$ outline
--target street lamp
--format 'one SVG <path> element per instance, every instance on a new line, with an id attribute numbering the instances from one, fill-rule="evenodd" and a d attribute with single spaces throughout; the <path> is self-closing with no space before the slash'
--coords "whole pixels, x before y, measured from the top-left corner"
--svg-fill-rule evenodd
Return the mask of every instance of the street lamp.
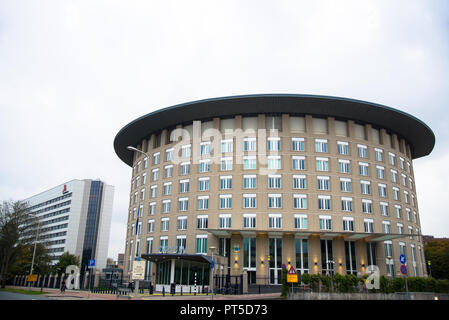
<path id="1" fill-rule="evenodd" d="M 40 226 L 40 222 L 39 220 L 36 232 L 36 237 L 35 237 L 33 253 L 31 266 L 30 269 L 30 275 L 34 274 L 33 273 L 33 270 L 35 257 L 37 242 L 38 237 L 39 233 Z M 30 282 L 30 286 L 31 288 L 31 284 Z"/>
<path id="2" fill-rule="evenodd" d="M 143 154 L 149 158 L 149 155 L 145 152 L 143 152 L 143 151 L 131 146 L 127 146 L 127 149 L 131 151 L 134 151 L 139 152 Z"/>

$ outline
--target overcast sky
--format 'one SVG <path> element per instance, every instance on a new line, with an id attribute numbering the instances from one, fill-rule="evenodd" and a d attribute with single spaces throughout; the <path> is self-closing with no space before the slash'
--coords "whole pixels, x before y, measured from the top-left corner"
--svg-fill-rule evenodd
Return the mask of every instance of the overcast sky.
<path id="1" fill-rule="evenodd" d="M 115 187 L 115 194 L 109 256 L 115 259 L 124 249 L 131 174 L 131 169 L 118 159 L 113 149 L 113 140 L 118 131 L 130 121 L 160 108 L 194 100 L 233 95 L 265 93 L 290 93 L 327 95 L 358 99 L 386 105 L 410 113 L 426 123 L 435 132 L 436 144 L 431 155 L 414 161 L 416 185 L 423 234 L 449 236 L 448 198 L 449 164 L 449 6 L 448 0 L 434 1 L 261 1 L 198 1 L 192 0 L 164 1 L 79 1 L 0 0 L 0 200 L 20 200 L 73 179 L 99 178 Z"/>

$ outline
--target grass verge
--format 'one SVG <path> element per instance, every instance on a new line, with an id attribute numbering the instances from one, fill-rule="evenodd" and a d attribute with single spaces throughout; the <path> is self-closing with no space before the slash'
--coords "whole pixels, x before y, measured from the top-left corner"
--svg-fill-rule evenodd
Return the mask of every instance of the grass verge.
<path id="1" fill-rule="evenodd" d="M 31 290 L 16 289 L 8 288 L 2 288 L 4 289 L 0 289 L 0 291 L 4 291 L 8 292 L 17 293 L 23 294 L 36 295 L 46 294 L 48 292 L 40 292 L 40 290 L 35 291 Z"/>

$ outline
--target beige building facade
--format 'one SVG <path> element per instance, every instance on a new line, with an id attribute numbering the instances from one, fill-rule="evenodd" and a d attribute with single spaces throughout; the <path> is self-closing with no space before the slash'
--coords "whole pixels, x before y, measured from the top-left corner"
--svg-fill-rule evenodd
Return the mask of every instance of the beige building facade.
<path id="1" fill-rule="evenodd" d="M 142 118 L 148 119 L 166 115 L 171 124 L 146 127 L 136 121 L 124 128 L 116 137 L 116 153 L 132 168 L 124 272 L 130 274 L 135 256 L 147 260 L 145 279 L 160 286 L 175 283 L 188 287 L 195 284 L 210 286 L 212 273 L 220 275 L 244 275 L 249 284 L 279 284 L 282 267 L 294 266 L 299 273 L 348 274 L 362 275 L 368 272 L 368 266 L 376 265 L 382 275 L 401 276 L 399 255 L 406 254 L 409 276 L 426 276 L 425 262 L 413 165 L 413 159 L 430 153 L 434 143 L 431 138 L 423 141 L 408 137 L 405 119 L 414 121 L 425 128 L 414 129 L 432 132 L 418 120 L 397 110 L 364 102 L 339 98 L 304 96 L 262 96 L 258 95 L 201 101 L 165 109 Z M 143 127 L 120 141 L 131 128 Z M 206 106 L 207 112 L 195 114 L 194 109 Z M 169 113 L 173 111 L 179 112 L 179 119 Z M 392 122 L 387 120 L 399 116 Z M 421 146 L 431 144 L 427 149 Z"/>

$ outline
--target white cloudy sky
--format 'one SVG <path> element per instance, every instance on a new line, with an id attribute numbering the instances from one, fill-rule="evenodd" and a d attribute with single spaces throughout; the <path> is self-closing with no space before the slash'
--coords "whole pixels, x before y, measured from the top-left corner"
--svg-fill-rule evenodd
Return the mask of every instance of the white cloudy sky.
<path id="1" fill-rule="evenodd" d="M 118 159 L 113 149 L 113 138 L 122 127 L 136 118 L 160 108 L 193 100 L 232 95 L 264 93 L 294 93 L 339 96 L 369 101 L 394 107 L 414 115 L 429 125 L 436 135 L 436 145 L 431 155 L 414 161 L 416 182 L 423 234 L 449 236 L 448 188 L 449 174 L 449 109 L 449 4 L 448 0 L 434 1 L 262 1 L 195 1 L 119 1 L 110 0 L 44 1 L 0 0 L 0 200 L 19 200 L 72 179 L 99 178 L 116 187 L 109 255 L 114 258 L 124 250 L 127 210 L 131 170 Z"/>

